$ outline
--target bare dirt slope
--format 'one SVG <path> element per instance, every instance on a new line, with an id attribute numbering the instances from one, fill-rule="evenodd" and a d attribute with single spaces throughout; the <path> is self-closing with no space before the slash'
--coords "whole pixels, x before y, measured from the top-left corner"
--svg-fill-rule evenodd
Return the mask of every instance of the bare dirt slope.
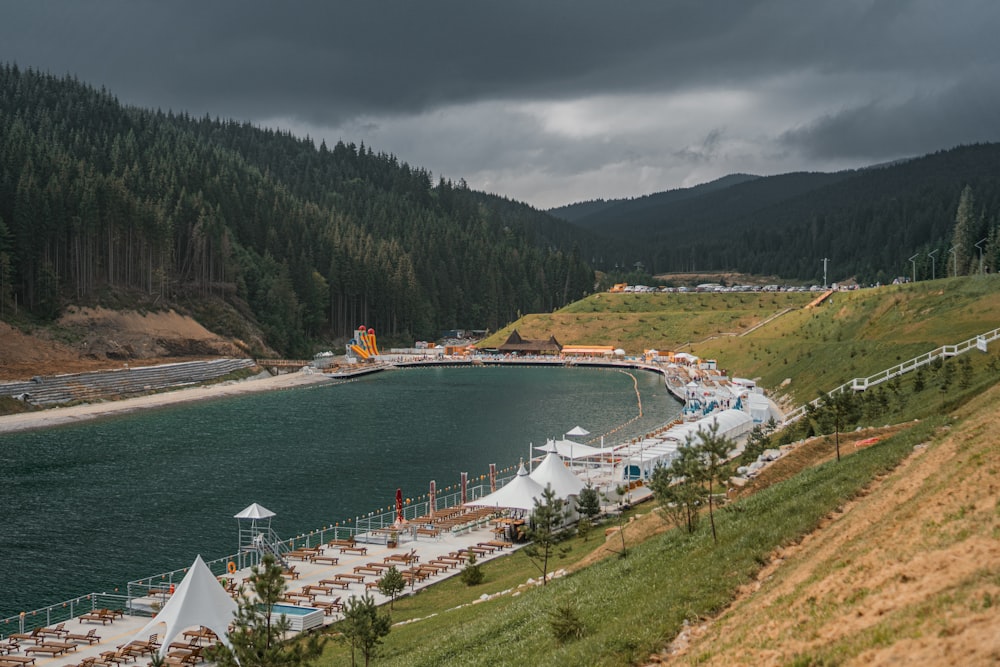
<path id="1" fill-rule="evenodd" d="M 665 663 L 683 665 L 1000 665 L 1000 450 L 993 436 L 1000 427 L 1000 415 L 993 409 L 1000 395 L 997 387 L 965 409 L 953 426 L 917 449 L 905 463 L 797 546 L 782 550 L 721 617 L 685 631 L 660 659 Z"/>
<path id="2" fill-rule="evenodd" d="M 170 311 L 144 313 L 96 308 L 69 308 L 53 328 L 26 334 L 0 321 L 0 380 L 26 379 L 33 376 L 86 371 L 121 367 L 126 362 L 134 365 L 219 356 L 245 356 L 244 352 L 232 342 L 209 331 L 189 317 Z"/>

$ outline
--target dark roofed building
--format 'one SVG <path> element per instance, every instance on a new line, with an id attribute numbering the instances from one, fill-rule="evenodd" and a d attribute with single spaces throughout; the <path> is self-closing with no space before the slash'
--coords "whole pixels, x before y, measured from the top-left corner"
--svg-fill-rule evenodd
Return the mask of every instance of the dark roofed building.
<path id="1" fill-rule="evenodd" d="M 562 348 L 561 344 L 552 336 L 547 340 L 537 340 L 523 339 L 515 328 L 504 343 L 497 348 L 499 352 L 504 353 L 531 354 L 559 354 Z"/>

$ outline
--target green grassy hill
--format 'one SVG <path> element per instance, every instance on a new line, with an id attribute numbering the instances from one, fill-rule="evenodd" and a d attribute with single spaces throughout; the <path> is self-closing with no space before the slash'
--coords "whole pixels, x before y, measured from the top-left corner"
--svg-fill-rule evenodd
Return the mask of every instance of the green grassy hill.
<path id="1" fill-rule="evenodd" d="M 796 405 L 815 398 L 818 390 L 830 390 L 853 378 L 867 376 L 946 344 L 954 344 L 1000 326 L 1000 278 L 991 275 L 940 280 L 837 293 L 817 308 L 805 308 L 817 295 L 806 293 L 736 293 L 596 294 L 549 314 L 526 315 L 481 343 L 481 348 L 501 344 L 515 327 L 524 338 L 547 338 L 552 334 L 563 344 L 615 345 L 634 355 L 647 349 L 685 351 L 716 360 L 734 376 L 756 378 L 763 386 Z"/>

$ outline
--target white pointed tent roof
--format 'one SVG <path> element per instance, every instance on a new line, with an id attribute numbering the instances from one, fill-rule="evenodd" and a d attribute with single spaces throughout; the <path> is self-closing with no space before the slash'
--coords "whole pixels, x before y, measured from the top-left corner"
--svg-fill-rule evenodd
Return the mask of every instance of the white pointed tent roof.
<path id="1" fill-rule="evenodd" d="M 180 584 L 176 588 L 173 594 L 157 615 L 146 624 L 132 639 L 141 639 L 159 624 L 166 624 L 166 630 L 160 637 L 161 644 L 160 654 L 165 657 L 170 643 L 187 628 L 192 627 L 203 626 L 213 630 L 225 646 L 230 646 L 227 632 L 237 610 L 237 604 L 223 588 L 199 555 Z"/>
<path id="2" fill-rule="evenodd" d="M 491 507 L 532 511 L 534 507 L 536 498 L 542 501 L 544 488 L 529 476 L 522 463 L 515 478 L 493 493 L 465 504 L 469 506 Z"/>
<path id="3" fill-rule="evenodd" d="M 544 446 L 535 447 L 537 450 L 550 453 L 554 452 L 564 459 L 571 459 L 573 460 L 600 456 L 606 452 L 602 449 L 593 447 L 588 445 L 567 440 L 562 440 L 556 441 L 549 439 Z"/>
<path id="4" fill-rule="evenodd" d="M 571 430 L 564 435 L 569 436 L 574 436 L 581 437 L 586 436 L 591 434 L 580 426 L 576 426 Z"/>
<path id="5" fill-rule="evenodd" d="M 273 512 L 256 503 L 252 503 L 252 504 L 239 513 L 233 516 L 234 518 L 241 519 L 263 519 L 273 517 L 277 515 Z"/>
<path id="6" fill-rule="evenodd" d="M 543 488 L 549 484 L 559 497 L 564 499 L 571 495 L 578 495 L 584 487 L 583 481 L 567 468 L 558 455 L 550 452 L 541 463 L 530 473 L 530 477 L 536 481 Z"/>

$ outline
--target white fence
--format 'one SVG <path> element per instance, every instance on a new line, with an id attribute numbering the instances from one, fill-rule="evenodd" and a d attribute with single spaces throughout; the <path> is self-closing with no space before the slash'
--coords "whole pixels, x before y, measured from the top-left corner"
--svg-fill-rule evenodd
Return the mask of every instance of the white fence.
<path id="1" fill-rule="evenodd" d="M 937 359 L 954 357 L 974 349 L 987 352 L 987 344 L 1000 338 L 1000 327 L 954 345 L 944 345 L 924 354 L 884 370 L 866 378 L 855 378 L 844 384 L 830 391 L 827 395 L 831 396 L 847 390 L 863 391 L 929 364 Z M 806 404 L 785 415 L 784 424 L 790 424 L 802 417 L 806 411 Z M 820 399 L 818 398 L 808 403 L 814 406 L 819 405 Z"/>

